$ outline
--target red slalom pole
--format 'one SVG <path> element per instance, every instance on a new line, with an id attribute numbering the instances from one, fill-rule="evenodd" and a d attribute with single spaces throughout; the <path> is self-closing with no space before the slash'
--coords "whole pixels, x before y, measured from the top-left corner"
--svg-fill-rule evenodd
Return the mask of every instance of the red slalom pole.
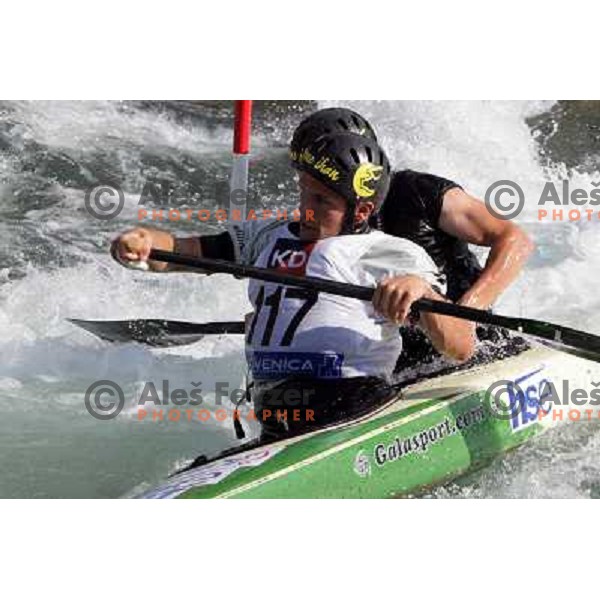
<path id="1" fill-rule="evenodd" d="M 229 221 L 239 221 L 246 218 L 246 205 L 248 189 L 248 177 L 251 134 L 252 100 L 236 100 L 235 106 L 233 157 L 232 171 L 230 181 Z M 235 215 L 233 211 L 240 211 Z"/>
<path id="2" fill-rule="evenodd" d="M 252 117 L 252 100 L 237 100 L 235 104 L 234 142 L 233 150 L 234 154 L 244 155 L 249 154 L 250 150 L 251 121 Z"/>

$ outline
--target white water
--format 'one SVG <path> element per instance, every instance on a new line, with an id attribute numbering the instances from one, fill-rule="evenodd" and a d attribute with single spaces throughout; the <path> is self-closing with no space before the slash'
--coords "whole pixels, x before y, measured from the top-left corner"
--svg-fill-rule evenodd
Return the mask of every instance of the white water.
<path id="1" fill-rule="evenodd" d="M 23 171 L 19 155 L 0 155 L 0 251 L 14 255 L 21 275 L 14 280 L 10 262 L 0 271 L 0 449 L 5 459 L 0 467 L 0 497 L 114 496 L 130 494 L 135 487 L 161 479 L 176 466 L 202 452 L 214 452 L 235 443 L 230 423 L 138 423 L 134 414 L 126 411 L 112 423 L 93 420 L 83 407 L 83 391 L 95 380 L 110 379 L 128 384 L 169 379 L 174 387 L 201 380 L 206 391 L 217 381 L 242 382 L 244 366 L 240 340 L 234 336 L 209 338 L 193 346 L 160 351 L 136 345 L 111 346 L 66 323 L 65 318 L 116 319 L 155 317 L 194 321 L 241 319 L 247 307 L 243 283 L 225 276 L 205 277 L 174 275 L 159 276 L 127 271 L 115 264 L 103 250 L 114 233 L 131 224 L 132 211 L 125 210 L 122 219 L 100 229 L 82 210 L 83 191 L 78 186 L 51 182 L 50 190 L 60 196 L 59 203 L 29 207 L 15 219 L 2 219 L 2 212 L 21 184 L 41 176 Z M 433 172 L 456 180 L 480 198 L 489 184 L 498 179 L 515 179 L 525 191 L 529 202 L 519 221 L 540 244 L 523 277 L 500 302 L 499 311 L 552 320 L 600 333 L 598 302 L 595 291 L 600 262 L 597 223 L 536 223 L 534 203 L 547 177 L 560 177 L 560 165 L 551 173 L 539 166 L 535 142 L 524 118 L 549 109 L 550 103 L 444 102 L 349 103 L 373 122 L 395 166 Z M 92 103 L 22 103 L 12 106 L 21 124 L 11 132 L 15 148 L 29 140 L 79 161 L 98 155 L 116 159 L 131 188 L 143 180 L 144 151 L 149 148 L 163 162 L 172 154 L 202 165 L 213 159 L 216 168 L 227 169 L 229 132 L 178 121 L 168 114 L 154 115 L 140 109 L 117 110 L 112 102 Z M 597 424 L 566 426 L 514 454 L 509 455 L 464 485 L 441 489 L 438 496 L 589 496 L 592 481 L 600 480 L 600 469 L 595 466 L 600 434 Z M 34 249 L 23 242 L 28 231 L 56 253 L 33 260 Z M 600 180 L 600 174 L 582 172 L 569 175 L 579 186 Z M 281 190 L 274 185 L 266 203 L 281 202 Z M 134 191 L 128 190 L 128 204 L 135 205 Z M 169 173 L 169 166 L 160 165 L 154 170 Z"/>

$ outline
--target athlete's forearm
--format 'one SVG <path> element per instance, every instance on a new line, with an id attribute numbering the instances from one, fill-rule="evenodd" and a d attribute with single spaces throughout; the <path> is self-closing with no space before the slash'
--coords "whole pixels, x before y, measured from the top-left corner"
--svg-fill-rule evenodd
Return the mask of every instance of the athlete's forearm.
<path id="1" fill-rule="evenodd" d="M 420 319 L 420 325 L 426 332 L 436 350 L 449 358 L 462 362 L 469 359 L 473 355 L 475 347 L 474 323 L 464 320 L 432 313 L 422 312 Z M 443 301 L 448 301 L 433 290 L 427 297 L 434 300 Z"/>
<path id="2" fill-rule="evenodd" d="M 202 258 L 202 247 L 200 237 L 188 237 L 182 238 L 178 237 L 174 239 L 174 246 L 173 251 L 180 254 L 196 258 Z M 181 272 L 185 271 L 190 272 L 204 272 L 202 271 L 181 265 L 170 264 L 168 270 L 172 272 Z"/>
<path id="3" fill-rule="evenodd" d="M 202 258 L 202 253 L 200 239 L 199 237 L 188 237 L 182 238 L 174 236 L 168 232 L 156 229 L 151 231 L 152 235 L 152 247 L 158 249 L 185 255 L 197 258 Z M 185 266 L 149 260 L 148 263 L 152 271 L 159 272 L 169 272 L 198 271 Z"/>
<path id="4" fill-rule="evenodd" d="M 202 258 L 202 249 L 199 237 L 176 238 L 172 236 L 170 248 L 165 248 L 158 245 L 153 247 L 166 250 L 179 254 L 195 258 Z M 184 272 L 207 273 L 201 270 L 182 265 L 153 261 L 149 261 L 151 270 L 169 273 L 170 272 Z"/>
<path id="5" fill-rule="evenodd" d="M 152 248 L 173 252 L 175 247 L 175 239 L 173 235 L 166 231 L 155 229 L 148 230 L 150 231 L 152 243 Z M 171 269 L 168 263 L 149 260 L 147 261 L 151 271 L 160 272 L 167 272 Z"/>
<path id="6" fill-rule="evenodd" d="M 519 228 L 515 228 L 492 243 L 490 252 L 485 267 L 474 285 L 459 299 L 458 304 L 466 306 L 485 310 L 492 306 L 500 296 L 513 282 L 519 275 L 527 259 L 533 250 L 534 246 L 528 235 Z"/>

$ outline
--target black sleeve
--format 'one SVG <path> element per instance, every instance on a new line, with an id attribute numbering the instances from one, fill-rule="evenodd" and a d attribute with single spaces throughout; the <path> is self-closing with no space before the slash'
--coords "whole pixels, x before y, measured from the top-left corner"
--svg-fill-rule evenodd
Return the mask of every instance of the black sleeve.
<path id="1" fill-rule="evenodd" d="M 219 234 L 213 235 L 202 236 L 199 238 L 203 257 L 231 261 L 235 261 L 235 255 L 233 242 L 229 232 L 224 232 Z"/>
<path id="2" fill-rule="evenodd" d="M 453 188 L 462 188 L 459 184 L 451 180 L 431 174 L 408 170 L 404 170 L 394 174 L 386 202 L 390 201 L 390 208 L 397 207 L 401 213 L 406 212 L 417 218 L 425 218 L 433 228 L 437 228 L 442 208 L 444 193 Z"/>
<path id="3" fill-rule="evenodd" d="M 427 210 L 427 213 L 431 223 L 437 227 L 441 214 L 444 194 L 449 190 L 455 188 L 461 188 L 458 184 L 451 180 L 431 174 L 423 173 L 419 173 L 415 180 L 415 184 Z"/>

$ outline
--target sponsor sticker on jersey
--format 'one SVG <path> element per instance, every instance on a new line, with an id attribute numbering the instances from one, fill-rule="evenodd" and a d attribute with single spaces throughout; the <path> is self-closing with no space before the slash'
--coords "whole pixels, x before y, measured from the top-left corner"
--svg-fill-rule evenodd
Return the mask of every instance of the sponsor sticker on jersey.
<path id="1" fill-rule="evenodd" d="M 275 269 L 281 271 L 291 274 L 303 276 L 306 274 L 306 267 L 312 251 L 317 242 L 306 242 L 294 239 L 280 238 L 275 243 L 268 258 L 267 264 L 267 268 Z"/>
<path id="2" fill-rule="evenodd" d="M 309 376 L 317 378 L 338 378 L 342 376 L 343 355 L 335 353 L 287 352 L 266 352 L 256 351 L 249 356 L 251 369 L 255 379 L 276 379 L 298 375 Z"/>

